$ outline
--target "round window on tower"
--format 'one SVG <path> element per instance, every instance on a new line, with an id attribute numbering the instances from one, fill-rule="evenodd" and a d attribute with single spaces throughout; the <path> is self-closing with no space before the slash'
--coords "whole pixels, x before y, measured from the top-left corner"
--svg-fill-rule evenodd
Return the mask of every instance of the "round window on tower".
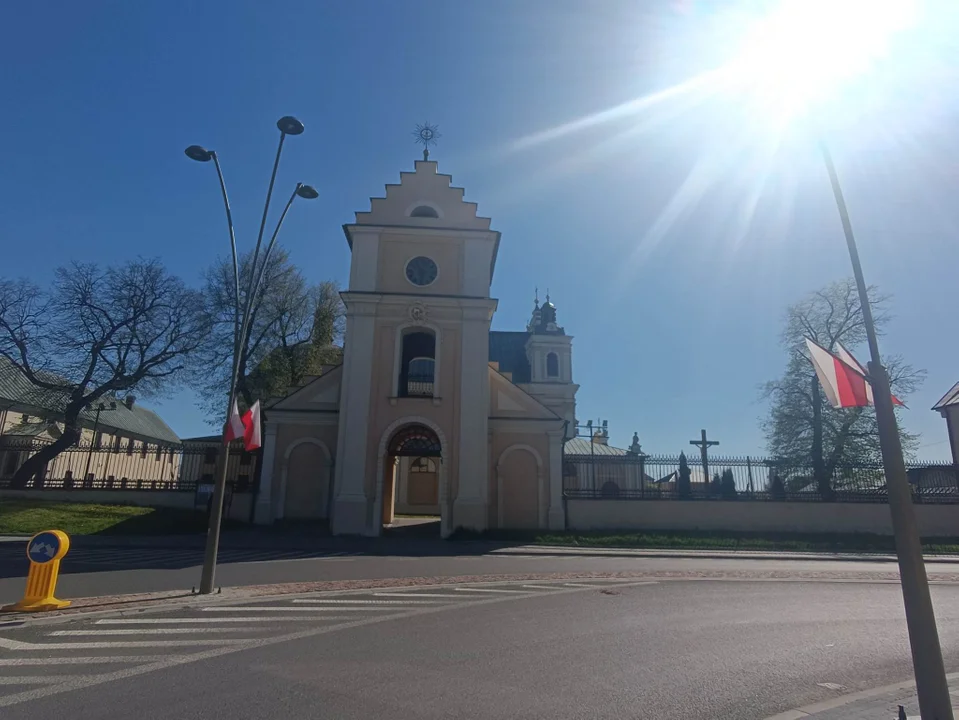
<path id="1" fill-rule="evenodd" d="M 417 256 L 408 261 L 405 270 L 406 279 L 414 285 L 422 287 L 430 285 L 435 281 L 438 273 L 438 269 L 436 263 L 430 258 L 423 256 Z"/>

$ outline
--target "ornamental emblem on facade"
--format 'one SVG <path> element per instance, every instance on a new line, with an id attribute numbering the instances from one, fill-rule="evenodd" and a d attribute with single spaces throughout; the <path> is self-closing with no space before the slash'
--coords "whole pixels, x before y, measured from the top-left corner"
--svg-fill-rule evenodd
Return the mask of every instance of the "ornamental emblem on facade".
<path id="1" fill-rule="evenodd" d="M 410 319 L 415 322 L 425 322 L 428 317 L 428 311 L 425 305 L 419 303 L 409 306 L 408 314 Z"/>

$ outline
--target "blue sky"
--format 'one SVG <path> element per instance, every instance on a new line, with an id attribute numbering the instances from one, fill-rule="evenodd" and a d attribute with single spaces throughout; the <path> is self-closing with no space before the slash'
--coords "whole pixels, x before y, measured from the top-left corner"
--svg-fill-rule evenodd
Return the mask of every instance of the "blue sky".
<path id="1" fill-rule="evenodd" d="M 321 199 L 293 207 L 280 240 L 310 278 L 347 280 L 349 252 L 340 227 L 418 158 L 410 131 L 424 119 L 439 124 L 443 136 L 432 157 L 503 234 L 492 294 L 500 301 L 493 328 L 521 329 L 529 317 L 534 287 L 549 288 L 562 325 L 573 335 L 579 418 L 608 418 L 613 441 L 622 444 L 637 430 L 647 452 L 678 452 L 705 427 L 727 453 L 762 452 L 760 384 L 779 375 L 785 360 L 777 342 L 784 307 L 820 285 L 848 274 L 849 263 L 825 171 L 803 126 L 774 135 L 749 105 L 728 97 L 682 95 L 543 139 L 539 133 L 649 95 L 703 72 L 727 56 L 735 38 L 727 11 L 738 3 L 670 0 L 581 2 L 554 0 L 292 2 L 175 2 L 20 3 L 8 9 L 0 37 L 0 75 L 5 100 L 0 118 L 1 275 L 49 280 L 53 266 L 72 259 L 117 262 L 139 255 L 157 255 L 191 283 L 228 246 L 214 172 L 183 157 L 183 147 L 197 142 L 220 152 L 242 246 L 253 245 L 281 115 L 294 114 L 306 124 L 306 134 L 289 140 L 277 184 L 279 198 L 298 180 L 315 184 Z M 859 239 L 867 279 L 894 295 L 894 317 L 881 346 L 929 372 L 905 417 L 908 428 L 922 433 L 922 458 L 948 459 L 944 421 L 928 409 L 959 377 L 956 307 L 957 87 L 953 49 L 957 12 L 939 1 L 929 5 L 885 74 L 881 91 L 861 92 L 828 118 L 828 134 Z M 209 427 L 186 390 L 152 403 L 182 437 L 207 432 Z"/>

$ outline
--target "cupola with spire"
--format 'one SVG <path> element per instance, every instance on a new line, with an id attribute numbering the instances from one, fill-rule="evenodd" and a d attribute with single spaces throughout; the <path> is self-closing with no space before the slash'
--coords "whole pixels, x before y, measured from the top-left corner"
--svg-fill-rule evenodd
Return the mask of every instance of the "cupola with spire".
<path id="1" fill-rule="evenodd" d="M 556 307 L 550 300 L 549 292 L 547 289 L 546 300 L 544 304 L 540 306 L 538 300 L 538 292 L 536 299 L 532 319 L 528 331 L 535 334 L 565 335 L 564 329 L 557 324 L 557 312 Z"/>

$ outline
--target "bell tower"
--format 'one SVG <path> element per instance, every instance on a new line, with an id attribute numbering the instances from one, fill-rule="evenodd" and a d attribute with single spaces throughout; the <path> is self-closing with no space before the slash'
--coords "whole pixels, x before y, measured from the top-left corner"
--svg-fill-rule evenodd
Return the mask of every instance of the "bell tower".
<path id="1" fill-rule="evenodd" d="M 527 330 L 529 337 L 526 344 L 526 351 L 531 370 L 531 383 L 523 387 L 527 392 L 569 422 L 571 427 L 575 427 L 575 394 L 579 386 L 573 383 L 572 364 L 572 339 L 557 322 L 557 310 L 547 290 L 545 302 L 541 307 L 537 293 L 534 302 L 534 308 Z"/>
<path id="2" fill-rule="evenodd" d="M 430 432 L 440 446 L 438 492 L 444 536 L 457 527 L 483 530 L 488 516 L 488 483 L 489 327 L 497 301 L 489 297 L 500 234 L 490 229 L 490 219 L 478 216 L 476 203 L 464 201 L 464 189 L 452 186 L 450 176 L 438 173 L 436 163 L 425 154 L 411 172 L 400 173 L 400 183 L 387 185 L 384 197 L 371 199 L 370 211 L 356 213 L 355 222 L 343 226 L 352 254 L 348 289 L 341 294 L 346 308 L 346 329 L 332 520 L 334 533 L 377 535 L 381 530 L 385 507 L 392 502 L 395 437 L 413 425 Z"/>

